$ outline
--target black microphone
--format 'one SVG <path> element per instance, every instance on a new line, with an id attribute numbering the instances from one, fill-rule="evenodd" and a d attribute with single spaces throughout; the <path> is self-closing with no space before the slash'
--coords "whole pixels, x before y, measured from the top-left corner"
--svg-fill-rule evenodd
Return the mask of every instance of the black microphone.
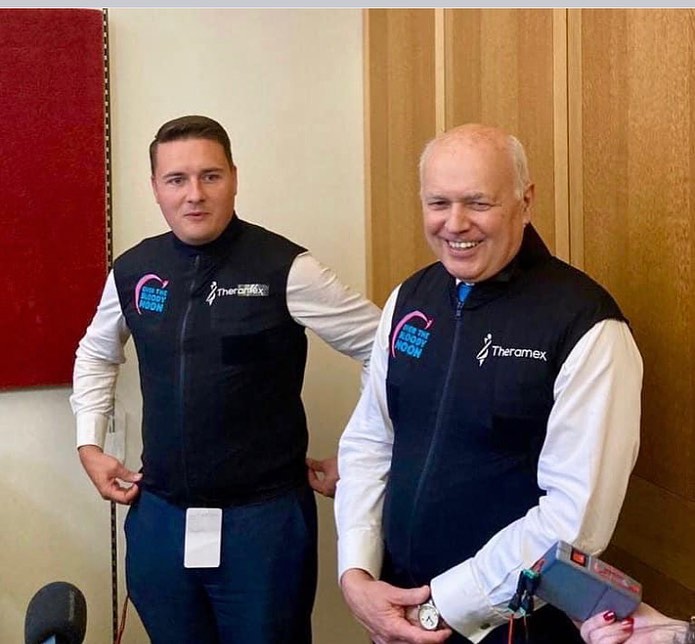
<path id="1" fill-rule="evenodd" d="M 46 585 L 37 591 L 29 603 L 25 619 L 25 644 L 82 644 L 86 630 L 86 602 L 83 594 L 78 588 L 67 582 L 54 582 Z"/>

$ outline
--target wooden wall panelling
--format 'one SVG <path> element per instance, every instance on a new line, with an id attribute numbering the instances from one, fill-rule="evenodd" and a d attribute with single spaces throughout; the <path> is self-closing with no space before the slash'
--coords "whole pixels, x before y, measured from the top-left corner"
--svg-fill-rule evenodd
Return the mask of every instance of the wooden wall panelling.
<path id="1" fill-rule="evenodd" d="M 365 11 L 365 90 L 367 206 L 368 280 L 369 294 L 377 304 L 382 305 L 393 287 L 415 270 L 433 261 L 433 256 L 423 237 L 419 197 L 418 162 L 420 153 L 426 142 L 436 134 L 435 93 L 435 34 L 434 9 L 370 9 Z"/>
<path id="2" fill-rule="evenodd" d="M 684 619 L 694 612 L 695 602 L 695 551 L 693 541 L 695 530 L 695 503 L 660 487 L 638 476 L 633 476 L 617 529 L 613 539 L 613 547 L 607 556 L 613 564 L 623 566 L 644 585 L 645 600 L 655 604 L 662 610 Z"/>
<path id="3" fill-rule="evenodd" d="M 695 472 L 693 461 L 694 422 L 693 351 L 695 320 L 692 259 L 695 252 L 695 116 L 692 92 L 695 87 L 695 59 L 693 55 L 692 10 L 584 10 L 581 17 L 582 57 L 582 120 L 581 149 L 583 171 L 582 192 L 583 204 L 585 269 L 613 293 L 630 319 L 645 360 L 643 442 L 637 474 L 671 491 L 693 499 Z"/>
<path id="4" fill-rule="evenodd" d="M 695 445 L 695 387 L 693 383 L 695 327 L 693 272 L 695 249 L 695 19 L 694 10 L 603 10 L 570 10 L 569 39 L 576 35 L 582 41 L 570 49 L 570 79 L 577 71 L 580 82 L 570 86 L 570 134 L 570 164 L 571 222 L 583 226 L 582 240 L 573 249 L 581 254 L 585 270 L 610 290 L 630 320 L 645 363 L 641 452 L 613 543 L 626 562 L 635 561 L 660 588 L 645 588 L 646 596 L 664 609 L 687 600 L 695 607 L 695 467 L 693 458 Z"/>
<path id="5" fill-rule="evenodd" d="M 692 614 L 695 597 L 693 591 L 653 567 L 649 566 L 617 545 L 611 544 L 601 557 L 623 571 L 627 571 L 643 584 L 643 600 L 670 616 L 687 621 Z"/>
<path id="6" fill-rule="evenodd" d="M 552 22 L 553 28 L 553 137 L 553 183 L 554 205 L 554 254 L 568 263 L 570 260 L 569 182 L 568 111 L 568 76 L 567 72 L 568 52 L 567 9 L 554 9 Z"/>
<path id="7" fill-rule="evenodd" d="M 583 247 L 584 235 L 583 201 L 582 114 L 582 53 L 581 10 L 568 10 L 567 23 L 567 92 L 568 172 L 570 239 L 570 263 L 580 269 L 584 269 L 584 251 Z"/>
<path id="8" fill-rule="evenodd" d="M 565 10 L 535 9 L 446 9 L 445 14 L 446 81 L 446 128 L 468 122 L 482 122 L 500 126 L 517 135 L 526 147 L 531 175 L 536 185 L 536 202 L 533 215 L 534 224 L 551 249 L 557 249 L 566 260 L 569 246 L 568 231 L 566 133 L 566 71 Z M 558 230 L 563 238 L 555 238 Z"/>

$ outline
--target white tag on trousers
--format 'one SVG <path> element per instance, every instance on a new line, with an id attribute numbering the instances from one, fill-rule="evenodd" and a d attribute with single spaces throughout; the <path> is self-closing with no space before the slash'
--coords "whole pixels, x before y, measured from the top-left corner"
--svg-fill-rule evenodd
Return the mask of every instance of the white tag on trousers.
<path id="1" fill-rule="evenodd" d="M 218 508 L 188 508 L 186 512 L 186 522 L 184 552 L 184 568 L 214 568 L 220 566 L 222 516 L 222 510 Z"/>

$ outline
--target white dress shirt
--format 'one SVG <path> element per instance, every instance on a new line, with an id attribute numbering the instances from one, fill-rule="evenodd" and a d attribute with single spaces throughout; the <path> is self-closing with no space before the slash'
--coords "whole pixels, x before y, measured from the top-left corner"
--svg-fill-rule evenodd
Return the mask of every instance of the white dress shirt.
<path id="1" fill-rule="evenodd" d="M 561 368 L 554 384 L 554 404 L 547 423 L 547 433 L 538 464 L 537 483 L 547 494 L 521 518 L 500 530 L 473 556 L 431 580 L 432 597 L 443 618 L 455 630 L 476 643 L 510 617 L 506 607 L 514 593 L 520 571 L 532 565 L 559 538 L 595 555 L 606 547 L 614 529 L 638 452 L 642 371 L 642 359 L 626 323 L 610 319 L 595 324 L 574 346 Z M 385 386 L 387 373 L 389 332 L 399 287 L 395 289 L 385 305 L 372 351 L 369 376 L 357 406 L 341 438 L 339 448 L 339 478 L 335 507 L 338 536 L 338 557 L 339 575 L 352 568 L 363 569 L 378 580 L 383 557 L 382 508 L 390 468 L 394 434 L 388 411 Z"/>

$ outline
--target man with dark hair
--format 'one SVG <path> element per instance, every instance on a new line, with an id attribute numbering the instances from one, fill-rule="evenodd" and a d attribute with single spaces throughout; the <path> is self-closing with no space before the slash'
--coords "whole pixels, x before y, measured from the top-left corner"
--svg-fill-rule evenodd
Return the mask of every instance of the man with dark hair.
<path id="1" fill-rule="evenodd" d="M 501 625 L 514 615 L 508 608 L 521 574 L 560 539 L 593 554 L 605 548 L 613 532 L 638 450 L 642 361 L 626 321 L 614 299 L 587 275 L 552 256 L 530 223 L 534 192 L 520 141 L 496 128 L 471 123 L 442 134 L 427 145 L 421 158 L 421 197 L 425 235 L 439 261 L 414 274 L 394 290 L 386 304 L 373 347 L 368 382 L 340 442 L 336 507 L 341 585 L 346 601 L 377 644 L 455 642 L 566 644 L 582 641 L 569 619 L 551 606 L 542 607 L 516 628 L 513 640 Z"/>
<path id="2" fill-rule="evenodd" d="M 77 350 L 71 403 L 76 416 L 79 456 L 87 473 L 103 498 L 130 505 L 126 521 L 128 591 L 154 644 L 241 642 L 248 644 L 302 644 L 311 642 L 310 617 L 316 589 L 317 559 L 315 490 L 331 496 L 337 479 L 335 460 L 305 461 L 308 438 L 301 393 L 307 353 L 306 326 L 336 349 L 367 364 L 379 309 L 338 282 L 332 271 L 318 263 L 304 248 L 276 234 L 240 219 L 234 211 L 237 177 L 227 134 L 215 120 L 200 116 L 186 116 L 163 124 L 150 147 L 153 194 L 171 231 L 143 241 L 116 259 L 95 316 Z M 141 473 L 132 472 L 102 450 L 124 343 L 132 335 L 137 350 L 143 404 Z"/>

